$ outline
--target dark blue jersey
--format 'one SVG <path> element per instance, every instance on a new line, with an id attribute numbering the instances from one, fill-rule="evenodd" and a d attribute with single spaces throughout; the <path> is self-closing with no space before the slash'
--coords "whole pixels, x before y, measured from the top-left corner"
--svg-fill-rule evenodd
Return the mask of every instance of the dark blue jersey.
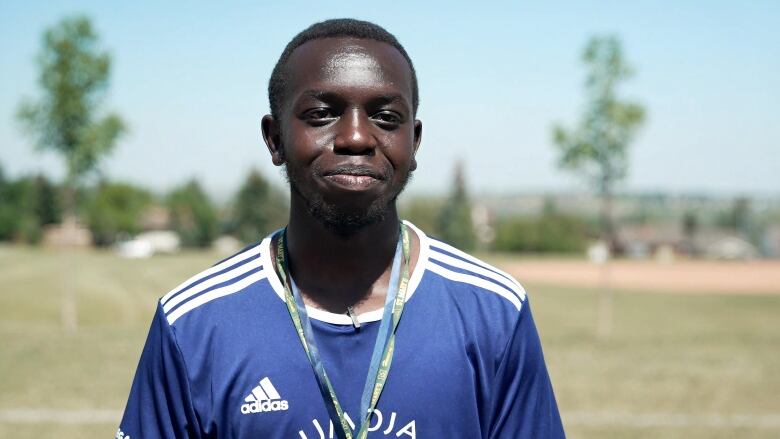
<path id="1" fill-rule="evenodd" d="M 323 439 L 336 437 L 314 375 L 286 308 L 282 284 L 274 271 L 268 238 L 186 281 L 161 299 L 143 351 L 117 437 L 122 439 L 201 438 Z M 420 239 L 420 256 L 410 280 L 406 306 L 397 333 L 391 371 L 369 426 L 369 438 L 561 438 L 565 437 L 526 293 L 511 276 L 440 241 L 429 238 L 407 222 Z M 360 401 L 382 314 L 382 309 L 359 315 L 360 327 L 356 329 L 349 317 L 307 307 L 323 363 L 351 425 L 360 422 Z"/>

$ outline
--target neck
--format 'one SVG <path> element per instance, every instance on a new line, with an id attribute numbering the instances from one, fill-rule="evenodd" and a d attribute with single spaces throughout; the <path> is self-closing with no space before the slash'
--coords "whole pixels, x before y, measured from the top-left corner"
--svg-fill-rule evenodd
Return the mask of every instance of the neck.
<path id="1" fill-rule="evenodd" d="M 384 220 L 359 229 L 348 235 L 338 233 L 325 226 L 321 221 L 311 216 L 302 201 L 293 198 L 287 230 L 287 241 L 289 258 L 288 267 L 307 303 L 334 313 L 344 313 L 347 307 L 358 307 L 362 311 L 381 307 L 384 302 L 392 263 L 399 237 L 399 218 L 394 204 L 389 208 Z"/>

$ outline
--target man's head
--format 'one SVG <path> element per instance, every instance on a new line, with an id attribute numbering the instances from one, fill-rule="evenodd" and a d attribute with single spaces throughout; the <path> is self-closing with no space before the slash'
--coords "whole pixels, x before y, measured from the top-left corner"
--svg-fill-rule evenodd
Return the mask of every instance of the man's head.
<path id="1" fill-rule="evenodd" d="M 398 50 L 407 62 L 412 75 L 412 102 L 415 115 L 419 104 L 418 84 L 415 70 L 411 59 L 403 47 L 394 36 L 383 28 L 371 22 L 352 19 L 332 19 L 314 24 L 297 34 L 286 46 L 274 68 L 268 86 L 268 92 L 271 114 L 275 119 L 279 119 L 281 107 L 285 101 L 289 75 L 288 62 L 294 50 L 307 42 L 314 40 L 328 38 L 343 38 L 366 39 L 389 44 Z"/>
<path id="2" fill-rule="evenodd" d="M 416 166 L 414 155 L 421 139 L 421 123 L 414 118 L 417 106 L 417 89 L 415 73 L 407 54 L 393 36 L 374 24 L 353 20 L 332 20 L 314 25 L 297 36 L 289 43 L 274 70 L 269 86 L 272 114 L 263 117 L 263 133 L 274 163 L 285 168 L 291 187 L 293 209 L 300 207 L 337 233 L 348 235 L 366 226 L 384 220 Z"/>

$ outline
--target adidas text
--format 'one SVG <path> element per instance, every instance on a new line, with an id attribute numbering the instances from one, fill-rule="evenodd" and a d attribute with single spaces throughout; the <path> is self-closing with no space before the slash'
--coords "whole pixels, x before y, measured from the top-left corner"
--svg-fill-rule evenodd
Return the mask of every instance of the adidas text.
<path id="1" fill-rule="evenodd" d="M 241 409 L 241 413 L 245 414 L 278 411 L 288 410 L 288 401 L 284 400 L 279 400 L 269 401 L 267 400 L 262 402 L 258 401 L 242 404 Z"/>

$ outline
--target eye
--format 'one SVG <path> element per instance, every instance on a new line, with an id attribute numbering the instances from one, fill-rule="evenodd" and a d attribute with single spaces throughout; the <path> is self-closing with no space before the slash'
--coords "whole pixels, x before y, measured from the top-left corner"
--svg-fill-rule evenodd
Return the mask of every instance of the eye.
<path id="1" fill-rule="evenodd" d="M 330 108 L 322 107 L 307 110 L 303 113 L 301 118 L 305 121 L 311 124 L 318 126 L 326 124 L 333 120 L 336 116 Z"/>
<path id="2" fill-rule="evenodd" d="M 372 116 L 373 120 L 382 126 L 387 127 L 391 127 L 393 128 L 399 125 L 403 122 L 403 117 L 399 114 L 393 111 L 386 110 L 377 113 Z"/>

